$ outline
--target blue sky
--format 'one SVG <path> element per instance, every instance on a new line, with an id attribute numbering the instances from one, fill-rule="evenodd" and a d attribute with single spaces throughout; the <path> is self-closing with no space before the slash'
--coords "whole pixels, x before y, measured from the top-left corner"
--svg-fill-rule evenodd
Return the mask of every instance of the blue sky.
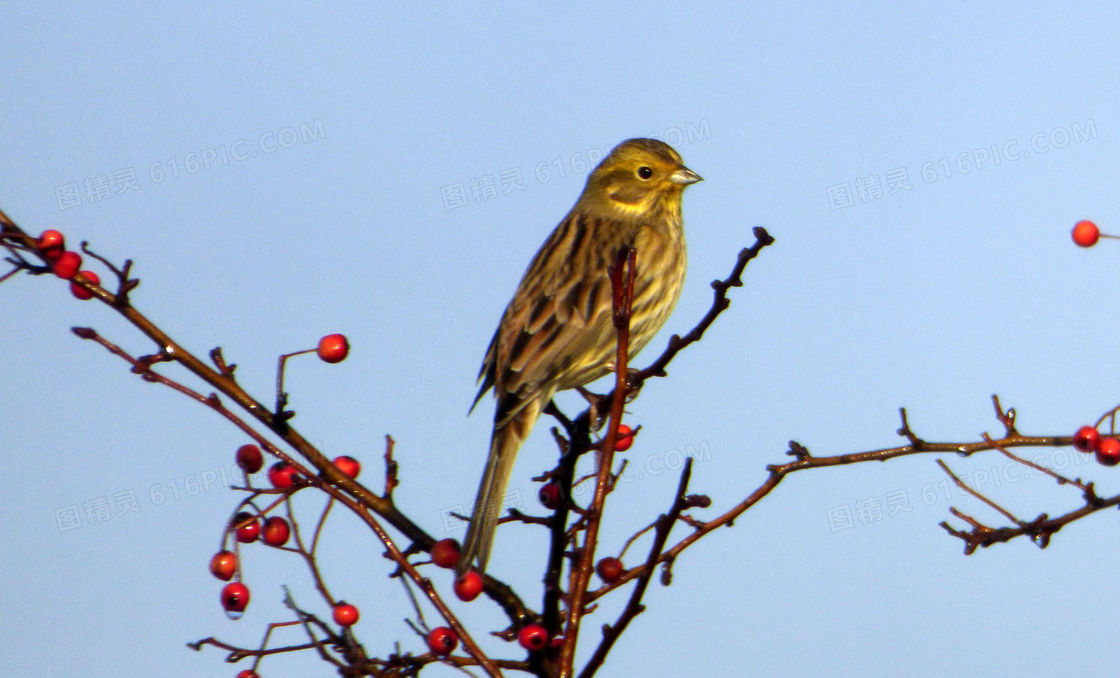
<path id="1" fill-rule="evenodd" d="M 644 431 L 628 455 L 636 475 L 613 498 L 602 543 L 611 552 L 668 505 L 681 456 L 697 455 L 692 489 L 713 497 L 712 517 L 756 488 L 793 438 L 821 456 L 897 445 L 897 407 L 907 406 L 915 432 L 930 440 L 972 440 L 998 429 L 988 398 L 998 392 L 1028 434 L 1069 434 L 1113 405 L 1120 369 L 1109 319 L 1115 248 L 1076 249 L 1068 231 L 1082 217 L 1118 232 L 1118 10 L 1111 3 L 965 6 L 756 2 L 744 7 L 509 5 L 448 9 L 276 3 L 241 7 L 5 4 L 0 20 L 0 207 L 30 232 L 56 227 L 114 260 L 135 259 L 136 306 L 200 356 L 220 344 L 248 390 L 269 401 L 276 355 L 343 331 L 354 348 L 342 365 L 296 360 L 287 376 L 298 428 L 330 454 L 361 458 L 374 485 L 385 433 L 397 438 L 400 507 L 434 534 L 449 534 L 444 515 L 472 502 L 489 435 L 489 403 L 467 419 L 478 362 L 529 258 L 579 194 L 591 159 L 628 136 L 665 138 L 703 178 L 684 198 L 691 270 L 683 296 L 663 335 L 637 364 L 698 320 L 756 224 L 778 239 L 751 267 L 727 314 L 629 409 Z M 207 564 L 237 496 L 224 488 L 242 435 L 206 410 L 132 376 L 121 362 L 67 331 L 87 324 L 137 354 L 152 346 L 100 304 L 76 302 L 59 280 L 23 277 L 4 283 L 0 344 L 0 518 L 6 527 L 0 546 L 1 655 L 12 676 L 234 675 L 219 652 L 192 653 L 183 643 L 211 635 L 240 644 L 256 644 L 268 622 L 284 619 L 281 585 L 312 607 L 317 601 L 302 564 L 259 546 L 244 564 L 254 601 L 241 622 L 224 618 Z M 1045 552 L 1022 540 L 969 556 L 937 526 L 953 506 L 995 524 L 999 516 L 951 490 L 930 456 L 795 475 L 730 529 L 718 531 L 679 558 L 672 587 L 658 587 L 600 675 L 905 676 L 1115 674 L 1116 515 L 1105 512 L 1064 529 Z M 364 611 L 356 632 L 372 653 L 423 649 L 400 620 L 410 611 L 374 540 L 355 519 L 333 517 L 322 558 L 334 591 Z M 945 460 L 1023 518 L 1074 509 L 1079 496 L 990 454 Z M 545 535 L 514 525 L 500 531 L 491 570 L 537 601 Z M 511 486 L 535 510 L 534 476 L 551 465 L 556 452 L 543 425 L 522 450 Z M 57 511 L 132 492 L 138 509 L 65 529 Z M 1066 450 L 1043 452 L 1043 461 L 1096 481 L 1102 494 L 1120 491 L 1119 474 Z M 484 632 L 505 626 L 491 603 L 454 604 L 498 657 L 523 654 Z M 266 661 L 264 676 L 333 675 L 314 656 Z M 609 602 L 589 623 L 612 621 L 622 600 Z"/>

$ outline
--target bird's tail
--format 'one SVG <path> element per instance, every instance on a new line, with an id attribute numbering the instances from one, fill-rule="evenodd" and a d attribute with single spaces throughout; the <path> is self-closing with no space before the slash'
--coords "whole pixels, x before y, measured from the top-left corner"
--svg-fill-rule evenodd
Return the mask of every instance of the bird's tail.
<path id="1" fill-rule="evenodd" d="M 461 576 L 475 564 L 480 574 L 485 571 L 502 509 L 504 497 L 518 451 L 524 441 L 528 436 L 540 414 L 540 401 L 532 400 L 510 419 L 494 428 L 490 450 L 468 529 L 456 568 L 457 576 Z"/>

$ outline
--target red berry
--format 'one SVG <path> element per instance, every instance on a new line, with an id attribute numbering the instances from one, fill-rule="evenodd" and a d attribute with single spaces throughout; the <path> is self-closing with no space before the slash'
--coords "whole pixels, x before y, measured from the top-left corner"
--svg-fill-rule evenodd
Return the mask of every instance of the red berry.
<path id="1" fill-rule="evenodd" d="M 261 528 L 260 521 L 254 518 L 254 514 L 247 512 L 240 512 L 234 517 L 233 526 L 242 525 L 236 529 L 236 536 L 238 540 L 243 543 L 250 543 L 256 540 L 260 534 Z M 251 520 L 251 522 L 245 522 Z"/>
<path id="2" fill-rule="evenodd" d="M 633 442 L 634 438 L 632 430 L 630 427 L 624 424 L 619 424 L 618 433 L 615 446 L 615 451 L 623 452 L 629 449 Z"/>
<path id="3" fill-rule="evenodd" d="M 430 632 L 427 637 L 427 644 L 432 653 L 441 656 L 445 656 L 454 651 L 458 644 L 458 640 L 457 636 L 453 630 L 447 627 L 437 627 Z"/>
<path id="4" fill-rule="evenodd" d="M 258 446 L 253 444 L 245 444 L 238 448 L 236 455 L 236 462 L 247 474 L 251 474 L 255 473 L 261 469 L 264 461 L 262 452 Z"/>
<path id="5" fill-rule="evenodd" d="M 77 253 L 70 251 L 63 251 L 52 264 L 52 271 L 59 277 L 68 280 L 78 273 L 81 268 L 82 262 L 82 257 Z"/>
<path id="6" fill-rule="evenodd" d="M 478 597 L 483 589 L 483 579 L 478 573 L 472 570 L 463 575 L 463 577 L 456 580 L 453 587 L 456 594 L 460 599 L 466 602 L 472 601 Z"/>
<path id="7" fill-rule="evenodd" d="M 1120 440 L 1110 437 L 1099 439 L 1096 448 L 1096 458 L 1099 463 L 1106 466 L 1114 466 L 1120 463 Z"/>
<path id="8" fill-rule="evenodd" d="M 88 300 L 93 298 L 93 293 L 83 288 L 72 281 L 70 287 L 72 295 L 81 300 Z M 93 271 L 84 270 L 79 273 L 90 282 L 96 285 L 100 285 L 100 277 Z"/>
<path id="9" fill-rule="evenodd" d="M 257 672 L 250 669 L 240 671 L 235 678 L 261 678 Z"/>
<path id="10" fill-rule="evenodd" d="M 317 350 L 318 356 L 324 361 L 330 363 L 337 363 L 342 361 L 347 357 L 349 350 L 349 345 L 345 336 L 341 334 L 332 334 L 323 337 L 320 341 Z"/>
<path id="11" fill-rule="evenodd" d="M 553 482 L 549 482 L 542 486 L 539 492 L 539 499 L 542 505 L 546 508 L 554 510 L 560 506 L 560 490 L 559 485 Z"/>
<path id="12" fill-rule="evenodd" d="M 433 546 L 430 552 L 433 563 L 440 567 L 447 568 L 451 568 L 455 566 L 458 561 L 460 553 L 460 546 L 456 540 L 448 538 L 436 542 Z"/>
<path id="13" fill-rule="evenodd" d="M 544 627 L 537 624 L 529 624 L 521 629 L 518 634 L 518 640 L 520 645 L 524 648 L 532 652 L 541 650 L 549 643 L 549 635 L 547 631 Z"/>
<path id="14" fill-rule="evenodd" d="M 268 473 L 269 480 L 276 489 L 286 489 L 292 487 L 295 479 L 299 474 L 296 468 L 287 462 L 283 461 L 279 461 L 271 466 Z"/>
<path id="15" fill-rule="evenodd" d="M 1075 225 L 1072 231 L 1072 238 L 1075 243 L 1082 247 L 1092 247 L 1098 242 L 1100 235 L 1099 229 L 1094 222 L 1087 220 L 1081 220 Z"/>
<path id="16" fill-rule="evenodd" d="M 244 611 L 249 603 L 250 596 L 248 588 L 243 584 L 239 582 L 234 582 L 226 585 L 222 590 L 221 595 L 221 601 L 224 608 L 227 612 L 234 612 L 239 613 Z"/>
<path id="17" fill-rule="evenodd" d="M 52 261 L 56 259 L 61 255 L 65 248 L 65 243 L 63 234 L 56 230 L 48 229 L 41 234 L 36 242 L 36 246 L 44 258 Z"/>
<path id="18" fill-rule="evenodd" d="M 235 554 L 227 550 L 222 550 L 215 554 L 210 561 L 210 570 L 214 576 L 224 581 L 229 581 L 234 574 L 237 568 L 237 559 Z"/>
<path id="19" fill-rule="evenodd" d="M 1094 451 L 1100 438 L 1099 432 L 1096 428 L 1089 426 L 1082 426 L 1075 434 L 1073 438 L 1073 446 L 1081 452 L 1090 453 Z"/>
<path id="20" fill-rule="evenodd" d="M 353 479 L 359 476 L 361 469 L 361 464 L 355 458 L 344 455 L 334 459 L 333 462 L 343 473 Z"/>
<path id="21" fill-rule="evenodd" d="M 609 584 L 618 581 L 621 577 L 625 569 L 623 564 L 618 558 L 612 557 L 605 557 L 599 561 L 596 567 L 596 571 L 602 580 Z"/>
<path id="22" fill-rule="evenodd" d="M 277 516 L 272 516 L 266 520 L 262 529 L 262 539 L 271 546 L 278 547 L 282 546 L 288 541 L 291 531 L 288 523 L 284 518 Z"/>
<path id="23" fill-rule="evenodd" d="M 348 627 L 356 623 L 359 619 L 359 610 L 354 606 L 344 602 L 340 602 L 334 606 L 332 615 L 336 623 L 342 626 Z"/>

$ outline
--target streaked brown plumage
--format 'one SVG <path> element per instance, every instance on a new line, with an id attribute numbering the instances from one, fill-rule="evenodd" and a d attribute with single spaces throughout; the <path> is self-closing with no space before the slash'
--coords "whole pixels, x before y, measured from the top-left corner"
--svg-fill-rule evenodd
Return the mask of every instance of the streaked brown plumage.
<path id="1" fill-rule="evenodd" d="M 473 566 L 485 571 L 505 492 L 519 447 L 529 434 L 542 411 L 557 391 L 585 385 L 609 373 L 615 355 L 616 335 L 612 321 L 612 291 L 608 271 L 622 245 L 637 250 L 629 352 L 636 355 L 660 329 L 678 301 L 687 266 L 681 206 L 683 188 L 702 179 L 684 166 L 678 153 L 668 145 L 652 139 L 630 139 L 618 145 L 590 175 L 580 199 L 543 244 L 528 267 L 487 351 L 479 377 L 482 385 L 474 404 L 492 387 L 497 403 L 491 448 L 457 568 L 460 575 Z"/>

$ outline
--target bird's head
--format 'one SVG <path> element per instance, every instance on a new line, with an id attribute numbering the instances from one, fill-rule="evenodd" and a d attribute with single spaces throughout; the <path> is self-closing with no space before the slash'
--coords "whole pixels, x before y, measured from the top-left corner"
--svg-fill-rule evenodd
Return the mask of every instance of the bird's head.
<path id="1" fill-rule="evenodd" d="M 679 213 L 681 195 L 686 186 L 703 179 L 685 166 L 679 154 L 669 145 L 655 139 L 637 138 L 626 140 L 615 147 L 591 173 L 580 201 L 621 217 L 643 217 L 668 209 Z"/>

